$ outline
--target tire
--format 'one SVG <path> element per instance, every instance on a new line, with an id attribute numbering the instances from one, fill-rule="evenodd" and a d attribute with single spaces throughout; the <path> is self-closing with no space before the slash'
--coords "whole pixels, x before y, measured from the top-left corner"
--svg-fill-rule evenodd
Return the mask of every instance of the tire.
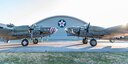
<path id="1" fill-rule="evenodd" d="M 86 39 L 84 39 L 82 40 L 83 44 L 87 44 L 88 42 L 88 40 Z"/>
<path id="2" fill-rule="evenodd" d="M 97 45 L 97 41 L 95 39 L 91 39 L 90 41 L 90 45 L 94 47 L 95 46 Z"/>
<path id="3" fill-rule="evenodd" d="M 22 46 L 28 46 L 29 42 L 27 39 L 23 39 L 21 43 Z"/>
<path id="4" fill-rule="evenodd" d="M 33 42 L 33 44 L 38 44 L 38 39 L 34 39 Z"/>

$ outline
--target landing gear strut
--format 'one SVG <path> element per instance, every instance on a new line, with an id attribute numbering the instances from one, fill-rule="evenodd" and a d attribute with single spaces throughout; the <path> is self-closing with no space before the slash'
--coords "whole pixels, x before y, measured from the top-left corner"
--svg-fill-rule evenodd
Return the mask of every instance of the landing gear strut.
<path id="1" fill-rule="evenodd" d="M 95 45 L 96 47 L 97 43 L 96 39 L 91 39 L 90 41 L 90 45 L 94 47 Z"/>
<path id="2" fill-rule="evenodd" d="M 29 42 L 27 39 L 23 39 L 21 43 L 22 46 L 28 46 Z"/>
<path id="3" fill-rule="evenodd" d="M 34 39 L 33 42 L 33 44 L 38 44 L 38 39 Z"/>
<path id="4" fill-rule="evenodd" d="M 5 40 L 5 43 L 9 43 L 9 40 Z"/>
<path id="5" fill-rule="evenodd" d="M 83 44 L 87 44 L 88 43 L 88 39 L 86 38 L 82 40 Z"/>

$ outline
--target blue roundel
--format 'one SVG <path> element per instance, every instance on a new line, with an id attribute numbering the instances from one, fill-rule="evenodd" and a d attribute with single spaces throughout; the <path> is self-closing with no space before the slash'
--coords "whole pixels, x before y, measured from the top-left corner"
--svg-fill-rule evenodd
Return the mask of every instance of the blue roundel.
<path id="1" fill-rule="evenodd" d="M 62 19 L 58 21 L 58 26 L 62 28 L 66 26 L 66 21 Z"/>

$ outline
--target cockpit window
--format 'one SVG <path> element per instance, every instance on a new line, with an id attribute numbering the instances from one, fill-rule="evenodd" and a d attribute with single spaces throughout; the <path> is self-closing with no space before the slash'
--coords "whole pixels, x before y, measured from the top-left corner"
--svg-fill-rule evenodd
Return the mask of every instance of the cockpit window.
<path id="1" fill-rule="evenodd" d="M 88 26 L 88 24 L 84 24 L 84 26 Z"/>
<path id="2" fill-rule="evenodd" d="M 79 28 L 83 29 L 87 28 L 87 26 L 82 26 Z"/>
<path id="3" fill-rule="evenodd" d="M 15 24 L 7 24 L 7 27 L 11 27 L 10 28 L 15 26 L 13 25 Z"/>
<path id="4" fill-rule="evenodd" d="M 86 24 L 80 27 L 82 29 L 86 29 L 88 25 L 89 24 Z"/>
<path id="5" fill-rule="evenodd" d="M 30 26 L 32 27 L 30 28 L 33 28 L 38 27 L 36 26 L 38 25 L 34 24 Z"/>

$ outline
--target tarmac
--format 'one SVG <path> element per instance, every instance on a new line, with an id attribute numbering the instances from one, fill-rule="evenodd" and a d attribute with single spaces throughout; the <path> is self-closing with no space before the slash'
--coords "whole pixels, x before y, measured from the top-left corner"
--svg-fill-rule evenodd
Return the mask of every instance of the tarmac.
<path id="1" fill-rule="evenodd" d="M 24 47 L 19 43 L 21 42 L 15 42 L 17 43 L 12 42 L 8 43 L 0 43 L 0 52 L 13 52 L 11 53 L 16 52 L 128 52 L 128 41 L 118 41 L 114 43 L 110 43 L 109 41 L 98 41 L 97 46 L 93 47 L 88 43 L 89 44 L 82 44 L 82 42 L 80 41 L 56 41 L 52 42 L 40 42 L 37 44 L 33 44 L 31 41 L 31 44 L 30 42 L 28 46 Z"/>

